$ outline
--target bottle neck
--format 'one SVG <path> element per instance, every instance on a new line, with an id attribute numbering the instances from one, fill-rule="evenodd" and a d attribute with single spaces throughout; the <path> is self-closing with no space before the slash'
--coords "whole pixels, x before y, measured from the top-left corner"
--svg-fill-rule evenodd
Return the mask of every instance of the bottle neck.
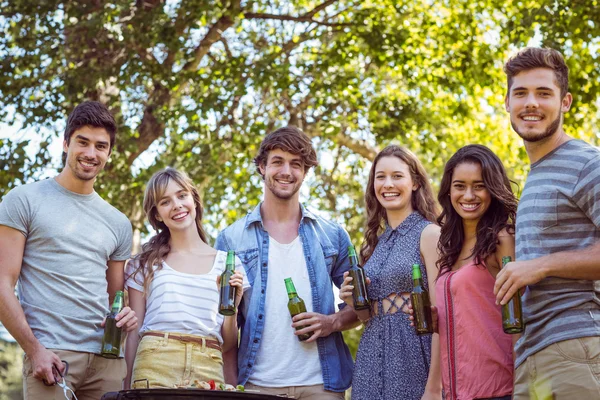
<path id="1" fill-rule="evenodd" d="M 358 261 L 358 257 L 356 255 L 352 255 L 348 257 L 350 262 L 351 268 L 355 268 L 359 267 Z"/>
<path id="2" fill-rule="evenodd" d="M 288 290 L 288 299 L 290 300 L 294 298 L 297 298 L 298 296 L 296 292 L 295 291 L 293 292 L 289 292 Z"/>
<path id="3" fill-rule="evenodd" d="M 111 312 L 114 313 L 119 313 L 122 309 L 123 307 L 122 300 L 118 302 L 116 301 L 114 302 L 111 308 Z"/>

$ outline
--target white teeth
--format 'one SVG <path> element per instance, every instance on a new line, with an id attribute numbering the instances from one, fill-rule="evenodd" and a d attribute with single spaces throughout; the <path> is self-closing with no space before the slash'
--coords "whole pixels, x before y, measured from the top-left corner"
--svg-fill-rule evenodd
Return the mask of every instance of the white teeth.
<path id="1" fill-rule="evenodd" d="M 397 197 L 400 195 L 397 193 L 383 193 L 383 197 L 385 198 L 392 197 Z"/>
<path id="2" fill-rule="evenodd" d="M 81 161 L 80 161 L 82 165 L 86 166 L 87 167 L 93 167 L 94 165 L 93 163 L 89 163 Z"/>
<path id="3" fill-rule="evenodd" d="M 292 181 L 288 181 L 278 180 L 279 183 L 286 184 L 290 184 L 291 182 Z"/>
<path id="4" fill-rule="evenodd" d="M 461 206 L 466 209 L 472 210 L 477 208 L 480 205 L 478 204 L 466 204 L 462 203 Z"/>
<path id="5" fill-rule="evenodd" d="M 188 214 L 187 212 L 185 213 L 176 214 L 176 215 L 172 217 L 172 219 L 177 220 L 179 220 L 185 218 Z"/>
<path id="6" fill-rule="evenodd" d="M 542 118 L 538 116 L 524 116 L 523 119 L 527 121 L 540 121 Z"/>

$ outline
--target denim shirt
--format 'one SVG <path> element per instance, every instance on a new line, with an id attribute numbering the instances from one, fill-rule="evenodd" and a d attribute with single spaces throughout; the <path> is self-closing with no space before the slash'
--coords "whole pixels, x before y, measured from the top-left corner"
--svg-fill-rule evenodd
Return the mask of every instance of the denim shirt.
<path id="1" fill-rule="evenodd" d="M 215 247 L 222 251 L 235 250 L 244 267 L 251 287 L 245 292 L 239 310 L 238 322 L 241 329 L 241 336 L 238 354 L 238 383 L 245 385 L 252 372 L 264 327 L 264 316 L 268 269 L 269 236 L 263 226 L 260 210 L 262 202 L 251 213 L 229 226 L 218 235 Z M 312 293 L 313 312 L 327 315 L 335 313 L 335 302 L 332 287 L 332 282 L 339 287 L 343 281 L 343 273 L 349 269 L 348 248 L 350 240 L 346 231 L 340 226 L 315 215 L 301 205 L 301 219 L 298 231 L 301 239 Z M 353 367 L 352 358 L 340 332 L 334 332 L 330 336 L 318 338 L 317 343 L 325 390 L 340 392 L 350 387 Z"/>

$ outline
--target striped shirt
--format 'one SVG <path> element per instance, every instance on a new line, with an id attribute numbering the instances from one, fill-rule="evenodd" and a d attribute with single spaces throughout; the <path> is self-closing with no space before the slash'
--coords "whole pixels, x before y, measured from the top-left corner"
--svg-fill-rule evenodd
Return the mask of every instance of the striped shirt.
<path id="1" fill-rule="evenodd" d="M 155 331 L 172 332 L 204 336 L 213 336 L 222 344 L 221 328 L 224 317 L 218 313 L 219 291 L 216 281 L 217 277 L 225 270 L 227 252 L 218 251 L 212 269 L 206 274 L 192 274 L 179 272 L 170 267 L 164 261 L 161 269 L 157 270 L 150 285 L 149 294 L 146 299 L 146 311 L 140 333 L 147 331 Z M 136 275 L 131 276 L 137 267 L 137 262 L 129 262 L 126 271 L 126 286 L 144 293 L 143 280 L 139 271 Z M 245 291 L 249 286 L 245 272 L 240 260 L 236 257 L 235 271 L 241 271 L 244 276 L 243 286 Z"/>
<path id="2" fill-rule="evenodd" d="M 558 252 L 585 248 L 595 243 L 600 237 L 600 151 L 580 140 L 569 140 L 532 165 L 518 207 L 516 226 L 516 260 L 529 260 Z M 523 337 L 517 342 L 515 350 L 517 355 L 515 367 L 519 366 L 527 357 L 554 343 L 579 337 L 600 336 L 600 285 L 590 280 L 577 280 L 548 277 L 536 284 L 528 286 L 523 297 L 523 309 L 526 326 Z"/>

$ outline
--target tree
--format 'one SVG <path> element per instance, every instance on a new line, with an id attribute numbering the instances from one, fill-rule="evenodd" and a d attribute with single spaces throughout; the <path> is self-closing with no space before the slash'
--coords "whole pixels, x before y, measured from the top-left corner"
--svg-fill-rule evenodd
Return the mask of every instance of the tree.
<path id="1" fill-rule="evenodd" d="M 511 49 L 524 45 L 538 32 L 543 43 L 562 49 L 569 57 L 572 86 L 579 102 L 566 119 L 570 134 L 594 140 L 598 106 L 598 8 L 595 2 L 558 1 L 541 7 L 531 0 L 512 5 L 496 0 L 479 1 L 449 0 L 442 3 L 338 0 L 171 2 L 156 0 L 103 2 L 98 0 L 78 2 L 50 1 L 35 3 L 22 1 L 2 1 L 0 52 L 0 118 L 8 124 L 16 120 L 8 112 L 13 106 L 27 127 L 52 127 L 83 99 L 97 99 L 108 103 L 120 125 L 117 149 L 97 190 L 130 217 L 137 229 L 144 229 L 141 201 L 143 185 L 154 171 L 169 164 L 186 170 L 203 190 L 209 225 L 218 230 L 257 204 L 262 186 L 251 162 L 263 134 L 285 124 L 297 125 L 315 138 L 322 164 L 310 179 L 311 204 L 327 211 L 346 224 L 358 242 L 363 221 L 362 190 L 369 161 L 381 146 L 395 140 L 417 152 L 436 183 L 445 160 L 459 147 L 470 142 L 486 143 L 501 156 L 519 183 L 525 175 L 524 151 L 510 130 L 503 109 L 504 79 L 501 67 Z M 22 142 L 7 140 L 0 143 L 0 154 L 13 154 L 3 164 L 2 191 L 31 177 L 49 159 L 43 148 L 36 160 L 25 160 Z"/>

